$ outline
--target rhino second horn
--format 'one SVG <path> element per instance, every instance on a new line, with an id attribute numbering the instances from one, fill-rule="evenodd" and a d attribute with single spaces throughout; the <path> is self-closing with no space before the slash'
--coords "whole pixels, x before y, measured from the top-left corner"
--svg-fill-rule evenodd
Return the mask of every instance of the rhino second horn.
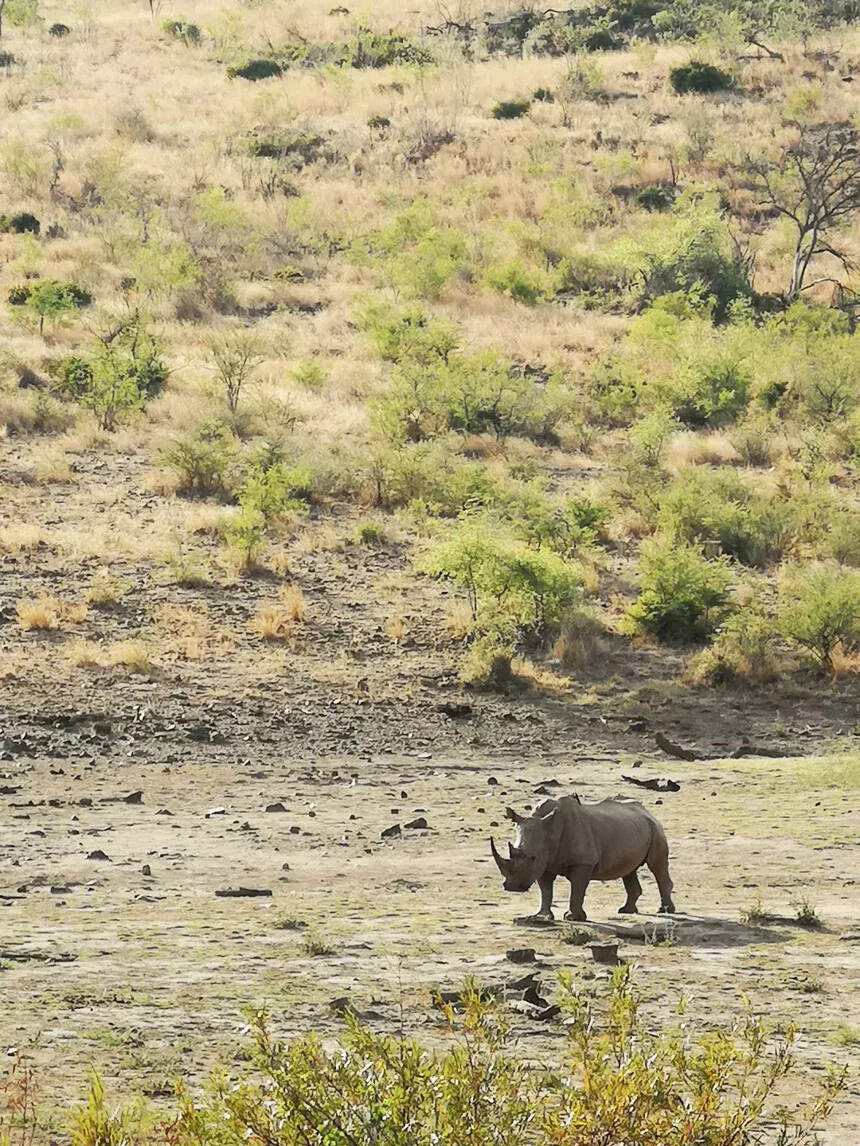
<path id="1" fill-rule="evenodd" d="M 509 868 L 509 862 L 500 855 L 496 848 L 493 837 L 490 837 L 491 851 L 493 857 L 500 871 L 503 875 L 507 875 Z"/>

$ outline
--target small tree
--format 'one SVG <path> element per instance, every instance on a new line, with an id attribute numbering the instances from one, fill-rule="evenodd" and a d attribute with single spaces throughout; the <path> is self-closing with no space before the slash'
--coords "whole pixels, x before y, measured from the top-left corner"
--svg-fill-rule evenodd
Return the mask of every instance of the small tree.
<path id="1" fill-rule="evenodd" d="M 793 302 L 804 291 L 822 282 L 836 282 L 831 276 L 821 276 L 810 282 L 806 281 L 810 265 L 816 257 L 827 254 L 835 258 L 847 272 L 852 268 L 849 257 L 833 235 L 839 227 L 850 222 L 860 208 L 860 134 L 855 127 L 844 124 L 800 125 L 796 143 L 776 159 L 746 157 L 746 168 L 754 189 L 762 196 L 764 203 L 792 223 L 796 231 L 796 244 L 787 298 Z"/>
<path id="2" fill-rule="evenodd" d="M 630 626 L 634 632 L 651 634 L 664 641 L 689 641 L 706 636 L 718 626 L 728 611 L 730 575 L 724 561 L 708 561 L 694 548 L 660 539 L 644 549 L 641 564 L 641 595 L 628 611 Z"/>
<path id="3" fill-rule="evenodd" d="M 242 390 L 254 371 L 263 360 L 258 339 L 253 333 L 245 331 L 228 333 L 210 342 L 210 352 L 216 377 L 223 388 L 224 396 L 231 414 L 236 414 Z"/>
<path id="4" fill-rule="evenodd" d="M 25 305 L 39 317 L 39 332 L 43 334 L 46 320 L 55 321 L 66 312 L 88 306 L 92 301 L 92 295 L 72 284 L 46 281 L 37 284 L 30 289 Z"/>
<path id="5" fill-rule="evenodd" d="M 788 600 L 780 615 L 780 626 L 784 634 L 807 651 L 822 672 L 833 671 L 833 653 L 840 643 L 847 651 L 860 646 L 860 572 L 822 567 L 808 571 L 791 584 L 787 592 Z"/>

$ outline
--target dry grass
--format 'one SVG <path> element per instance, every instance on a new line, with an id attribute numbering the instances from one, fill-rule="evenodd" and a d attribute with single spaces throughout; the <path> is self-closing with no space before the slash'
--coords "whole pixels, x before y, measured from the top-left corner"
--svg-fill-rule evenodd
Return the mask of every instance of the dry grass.
<path id="1" fill-rule="evenodd" d="M 86 603 L 65 602 L 52 595 L 47 594 L 33 599 L 20 600 L 16 605 L 16 614 L 19 626 L 23 631 L 40 630 L 54 630 L 66 625 L 76 625 L 87 621 L 89 611 Z"/>
<path id="2" fill-rule="evenodd" d="M 20 554 L 34 551 L 47 542 L 47 536 L 42 528 L 36 525 L 28 523 L 18 523 L 0 528 L 0 551 L 11 554 Z"/>
<path id="3" fill-rule="evenodd" d="M 552 650 L 552 655 L 566 670 L 580 674 L 589 674 L 604 665 L 608 647 L 605 628 L 599 619 L 591 614 L 583 611 L 578 611 L 569 615 L 562 624 L 561 630 Z"/>
<path id="4" fill-rule="evenodd" d="M 90 641 L 71 641 L 65 647 L 65 656 L 76 667 L 121 668 L 136 674 L 149 675 L 155 667 L 151 649 L 141 640 L 130 639 L 102 644 Z"/>
<path id="5" fill-rule="evenodd" d="M 396 614 L 387 619 L 385 626 L 385 630 L 387 634 L 395 644 L 401 644 L 405 639 L 409 632 L 409 627 L 405 619 L 402 615 Z"/>

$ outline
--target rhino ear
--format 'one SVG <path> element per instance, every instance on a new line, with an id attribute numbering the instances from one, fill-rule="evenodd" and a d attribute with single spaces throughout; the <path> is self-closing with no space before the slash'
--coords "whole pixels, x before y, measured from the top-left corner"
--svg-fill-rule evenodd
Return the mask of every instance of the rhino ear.
<path id="1" fill-rule="evenodd" d="M 523 823 L 526 817 L 519 814 L 510 807 L 505 808 L 505 814 L 506 818 L 517 824 Z"/>
<path id="2" fill-rule="evenodd" d="M 558 809 L 554 807 L 550 812 L 540 818 L 542 822 L 547 823 L 553 819 L 556 814 Z"/>

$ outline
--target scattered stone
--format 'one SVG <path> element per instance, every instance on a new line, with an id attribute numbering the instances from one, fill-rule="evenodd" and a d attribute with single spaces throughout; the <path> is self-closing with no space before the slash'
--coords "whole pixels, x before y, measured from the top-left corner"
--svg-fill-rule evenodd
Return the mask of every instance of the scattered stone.
<path id="1" fill-rule="evenodd" d="M 169 809 L 161 809 L 156 812 L 156 815 L 161 816 L 167 816 L 171 817 L 175 815 Z"/>
<path id="2" fill-rule="evenodd" d="M 78 801 L 80 807 L 91 807 L 93 802 L 91 798 L 85 797 Z"/>
<path id="3" fill-rule="evenodd" d="M 536 987 L 539 980 L 539 972 L 533 971 L 519 979 L 510 981 L 505 986 L 506 991 L 522 993 L 532 987 Z"/>
<path id="4" fill-rule="evenodd" d="M 71 893 L 72 889 L 71 886 L 54 885 L 50 887 L 50 894 L 55 895 L 63 895 Z"/>
<path id="5" fill-rule="evenodd" d="M 486 783 L 490 786 L 498 786 L 499 780 L 493 776 L 489 776 Z"/>
<path id="6" fill-rule="evenodd" d="M 273 893 L 271 889 L 253 888 L 240 887 L 238 888 L 231 888 L 217 889 L 215 892 L 216 897 L 228 898 L 249 897 L 272 897 Z"/>
<path id="7" fill-rule="evenodd" d="M 425 817 L 421 816 L 405 824 L 406 829 L 420 830 L 421 829 L 428 829 L 429 825 Z"/>
<path id="8" fill-rule="evenodd" d="M 282 802 L 276 802 L 266 805 L 265 810 L 266 813 L 283 813 L 287 812 L 287 809 Z"/>
<path id="9" fill-rule="evenodd" d="M 280 870 L 286 871 L 290 871 L 290 866 L 288 862 L 284 862 L 282 865 L 282 869 Z"/>
<path id="10" fill-rule="evenodd" d="M 144 864 L 141 870 L 141 874 L 145 877 L 151 877 L 152 873 L 151 870 L 151 866 L 148 864 Z"/>
<path id="11" fill-rule="evenodd" d="M 618 948 L 619 944 L 616 942 L 598 942 L 589 945 L 594 960 L 599 963 L 610 965 L 617 965 L 620 961 L 618 957 Z"/>
<path id="12" fill-rule="evenodd" d="M 519 948 L 515 949 L 511 949 L 506 952 L 506 958 L 511 962 L 517 964 L 526 964 L 536 962 L 536 951 L 532 948 Z"/>
<path id="13" fill-rule="evenodd" d="M 844 941 L 853 941 L 855 942 L 860 941 L 860 931 L 848 931 L 839 935 L 839 940 Z"/>
<path id="14" fill-rule="evenodd" d="M 143 792 L 139 790 L 130 793 L 123 798 L 123 800 L 126 804 L 133 805 L 139 805 L 143 804 Z"/>
<path id="15" fill-rule="evenodd" d="M 538 992 L 536 985 L 531 985 L 523 992 L 523 1000 L 533 1005 L 545 1010 L 549 1005 L 548 1000 L 544 999 Z"/>
<path id="16" fill-rule="evenodd" d="M 381 832 L 381 838 L 386 839 L 400 837 L 402 834 L 401 824 L 395 823 Z"/>
<path id="17" fill-rule="evenodd" d="M 348 996 L 342 996 L 329 1001 L 329 1008 L 333 1014 L 340 1016 L 350 1015 L 357 1018 L 358 1013 Z"/>
<path id="18" fill-rule="evenodd" d="M 464 718 L 472 714 L 473 709 L 472 705 L 463 702 L 447 701 L 436 706 L 436 711 L 453 719 L 457 719 Z"/>
<path id="19" fill-rule="evenodd" d="M 289 828 L 290 834 L 296 835 L 300 834 L 301 830 L 297 825 L 294 825 Z"/>
<path id="20" fill-rule="evenodd" d="M 21 787 L 17 786 L 2 785 L 0 788 L 0 795 L 9 795 L 18 793 Z"/>
<path id="21" fill-rule="evenodd" d="M 112 862 L 107 854 L 102 849 L 97 849 L 88 854 L 87 858 L 90 860 L 103 861 Z"/>
<path id="22" fill-rule="evenodd" d="M 217 816 L 226 815 L 227 809 L 222 806 L 212 808 L 205 813 L 205 818 L 210 818 Z"/>

